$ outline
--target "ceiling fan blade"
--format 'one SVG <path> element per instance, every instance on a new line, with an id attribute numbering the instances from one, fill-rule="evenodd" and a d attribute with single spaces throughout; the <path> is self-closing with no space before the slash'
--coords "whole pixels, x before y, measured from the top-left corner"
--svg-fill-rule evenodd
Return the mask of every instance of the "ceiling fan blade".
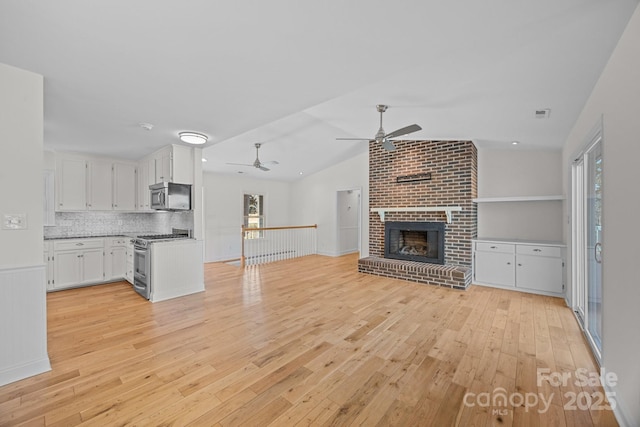
<path id="1" fill-rule="evenodd" d="M 395 145 L 390 141 L 386 139 L 384 139 L 382 143 L 382 145 L 386 150 L 391 151 L 395 151 L 396 149 Z"/>
<path id="2" fill-rule="evenodd" d="M 265 164 L 272 165 L 278 165 L 279 163 L 278 161 L 272 160 L 270 161 L 263 162 L 260 164 L 265 165 Z"/>
<path id="3" fill-rule="evenodd" d="M 251 164 L 247 164 L 235 163 L 225 163 L 228 165 L 246 166 L 250 166 L 252 167 L 255 165 Z"/>
<path id="4" fill-rule="evenodd" d="M 336 140 L 346 140 L 363 141 L 373 141 L 372 139 L 368 138 L 336 138 Z"/>
<path id="5" fill-rule="evenodd" d="M 401 128 L 386 135 L 385 134 L 385 138 L 392 138 L 401 136 L 418 131 L 422 129 L 419 125 L 415 124 Z"/>
<path id="6" fill-rule="evenodd" d="M 270 171 L 270 169 L 265 167 L 261 165 L 262 166 L 257 167 L 261 170 L 264 171 Z"/>

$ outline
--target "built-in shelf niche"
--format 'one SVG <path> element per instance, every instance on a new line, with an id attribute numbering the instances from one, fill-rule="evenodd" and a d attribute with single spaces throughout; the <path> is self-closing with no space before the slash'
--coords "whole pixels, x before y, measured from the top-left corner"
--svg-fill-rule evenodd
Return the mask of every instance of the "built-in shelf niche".
<path id="1" fill-rule="evenodd" d="M 519 196 L 497 197 L 487 197 L 477 198 L 471 199 L 475 203 L 480 203 L 503 202 L 520 202 L 543 201 L 561 201 L 566 198 L 562 195 L 548 195 L 544 196 Z"/>

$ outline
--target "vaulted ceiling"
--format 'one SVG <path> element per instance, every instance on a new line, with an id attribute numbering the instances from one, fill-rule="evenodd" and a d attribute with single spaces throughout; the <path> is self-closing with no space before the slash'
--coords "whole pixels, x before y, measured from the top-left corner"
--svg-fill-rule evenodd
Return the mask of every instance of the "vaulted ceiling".
<path id="1" fill-rule="evenodd" d="M 477 1 L 371 0 L 304 2 L 292 0 L 257 1 L 81 0 L 0 0 L 0 62 L 44 75 L 45 81 L 45 148 L 54 150 L 79 151 L 135 160 L 166 144 L 178 143 L 178 131 L 200 131 L 210 138 L 204 149 L 204 169 L 224 173 L 243 173 L 267 179 L 294 180 L 366 150 L 368 144 L 356 141 L 336 141 L 336 137 L 373 137 L 379 126 L 375 104 L 389 104 L 383 123 L 387 132 L 415 122 L 423 129 L 410 137 L 417 139 L 472 139 L 479 147 L 528 148 L 561 148 L 639 0 L 539 0 L 531 3 L 508 0 Z M 269 172 L 225 163 L 253 163 L 256 142 L 262 142 L 261 161 L 278 160 Z M 535 110 L 551 109 L 548 119 L 536 119 Z M 150 131 L 139 123 L 154 124 Z"/>

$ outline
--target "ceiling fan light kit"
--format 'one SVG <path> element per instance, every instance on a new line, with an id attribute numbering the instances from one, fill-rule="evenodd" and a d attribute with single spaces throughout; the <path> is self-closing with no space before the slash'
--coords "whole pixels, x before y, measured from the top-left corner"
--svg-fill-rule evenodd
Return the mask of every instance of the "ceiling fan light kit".
<path id="1" fill-rule="evenodd" d="M 396 130 L 387 134 L 384 130 L 382 124 L 382 114 L 388 109 L 388 105 L 380 104 L 375 106 L 380 115 L 380 126 L 373 139 L 365 138 L 335 138 L 338 140 L 356 140 L 373 142 L 377 142 L 384 148 L 389 151 L 394 151 L 396 148 L 391 139 L 406 135 L 418 131 L 422 129 L 419 125 L 415 124 L 410 125 Z"/>
<path id="2" fill-rule="evenodd" d="M 200 145 L 205 144 L 208 140 L 208 136 L 195 132 L 180 132 L 179 135 L 180 140 L 186 143 L 194 145 Z"/>

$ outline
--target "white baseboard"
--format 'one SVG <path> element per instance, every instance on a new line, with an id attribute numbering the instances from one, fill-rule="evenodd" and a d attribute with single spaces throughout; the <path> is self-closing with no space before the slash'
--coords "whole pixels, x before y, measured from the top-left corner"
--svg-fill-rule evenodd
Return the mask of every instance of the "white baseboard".
<path id="1" fill-rule="evenodd" d="M 0 371 L 0 386 L 4 385 L 46 372 L 51 370 L 50 362 L 48 356 L 45 358 L 20 365 L 12 366 Z"/>

